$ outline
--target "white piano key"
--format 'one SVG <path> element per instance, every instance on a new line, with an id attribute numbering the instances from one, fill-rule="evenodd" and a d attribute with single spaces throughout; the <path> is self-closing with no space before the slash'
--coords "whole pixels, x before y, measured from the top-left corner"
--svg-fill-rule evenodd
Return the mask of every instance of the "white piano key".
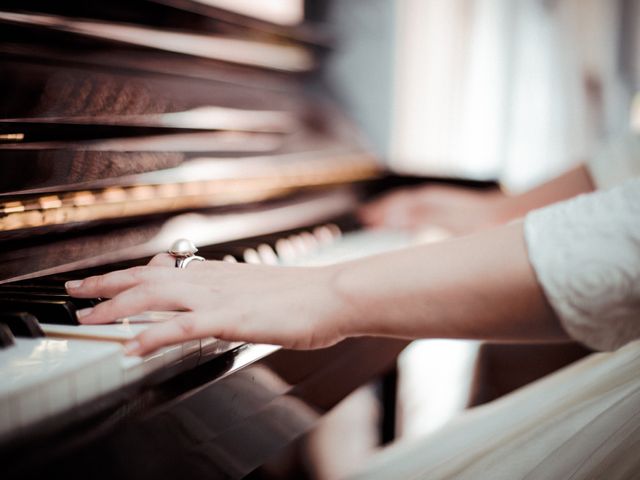
<path id="1" fill-rule="evenodd" d="M 86 325 L 64 325 L 42 324 L 43 330 L 48 337 L 55 338 L 82 338 L 95 343 L 112 343 L 120 346 L 121 352 L 123 344 L 152 326 L 157 320 L 174 318 L 179 312 L 144 312 L 146 313 L 128 319 L 134 318 L 135 322 L 125 321 L 112 324 Z M 119 363 L 118 376 L 120 383 L 131 383 L 181 359 L 183 350 L 181 344 L 163 348 L 142 358 L 134 357 L 126 357 L 122 351 Z M 97 388 L 102 389 L 102 387 L 93 385 L 90 378 L 83 377 L 81 385 L 87 387 L 77 393 L 83 399 L 87 389 Z M 142 323 L 144 318 L 151 318 L 150 322 Z"/>
<path id="2" fill-rule="evenodd" d="M 70 402 L 77 406 L 78 402 L 73 383 L 73 379 L 69 377 L 68 381 L 55 382 L 49 382 L 47 386 L 47 395 L 48 405 L 51 412 L 59 412 L 64 410 L 66 405 L 70 403 Z"/>
<path id="3" fill-rule="evenodd" d="M 271 246 L 267 244 L 261 244 L 256 248 L 262 262 L 263 263 L 269 265 L 276 265 L 279 263 L 277 254 Z"/>
<path id="4" fill-rule="evenodd" d="M 188 362 L 194 366 L 198 364 L 203 353 L 206 357 L 211 358 L 230 348 L 223 347 L 229 343 L 212 339 L 212 347 L 207 344 L 203 347 L 203 341 L 196 339 L 172 346 L 162 348 L 155 352 L 142 358 L 122 356 L 120 364 L 120 377 L 122 383 L 127 384 L 139 380 L 159 369 L 183 362 Z M 108 341 L 124 343 L 151 327 L 154 323 L 178 317 L 183 312 L 146 312 L 112 324 L 90 325 L 64 325 L 42 324 L 46 336 L 58 338 L 82 338 L 97 341 Z"/>
<path id="5" fill-rule="evenodd" d="M 80 375 L 84 374 L 84 370 L 93 370 L 97 373 L 95 376 L 97 380 L 98 386 L 96 391 L 89 395 L 89 398 L 114 391 L 123 385 L 123 377 L 121 373 L 121 364 L 120 359 L 123 354 L 123 349 L 118 346 L 118 361 L 112 362 L 103 362 L 99 361 L 88 365 L 80 371 Z M 83 400 L 78 397 L 79 404 Z M 76 376 L 76 383 L 78 380 L 78 376 Z"/>
<path id="6" fill-rule="evenodd" d="M 287 265 L 305 266 L 324 265 L 346 261 L 407 247 L 415 244 L 415 240 L 410 233 L 397 231 L 383 230 L 362 231 L 346 233 L 338 237 L 335 229 L 333 233 L 335 240 L 330 244 L 326 244 L 312 252 L 300 256 L 293 261 L 283 262 Z"/>
<path id="7" fill-rule="evenodd" d="M 119 368 L 119 359 L 122 354 L 122 349 L 120 345 L 108 342 L 100 343 L 88 341 L 68 340 L 68 349 L 65 353 L 65 362 L 71 363 L 69 378 L 71 388 L 68 389 L 54 380 L 47 382 L 45 394 L 50 407 L 56 411 L 60 411 L 64 403 L 64 395 L 68 395 L 77 405 L 119 388 L 122 384 Z M 72 394 L 75 390 L 75 398 Z"/>
<path id="8" fill-rule="evenodd" d="M 300 238 L 305 245 L 306 252 L 313 252 L 317 250 L 320 245 L 319 241 L 318 241 L 311 232 L 304 231 L 299 234 Z"/>
<path id="9" fill-rule="evenodd" d="M 46 403 L 45 389 L 44 385 L 33 384 L 24 386 L 9 396 L 9 406 L 13 422 L 14 428 L 26 427 L 26 426 L 44 418 L 50 411 Z M 72 406 L 73 404 L 65 405 L 65 409 Z M 59 379 L 60 382 L 67 381 L 66 379 Z"/>
<path id="10" fill-rule="evenodd" d="M 313 229 L 313 234 L 321 246 L 325 246 L 333 243 L 335 237 L 331 229 L 327 226 L 320 226 Z"/>
<path id="11" fill-rule="evenodd" d="M 277 239 L 275 246 L 276 252 L 280 261 L 285 262 L 289 262 L 295 260 L 296 256 L 296 252 L 290 240 L 285 238 Z"/>
<path id="12" fill-rule="evenodd" d="M 296 258 L 301 258 L 310 253 L 308 246 L 299 234 L 289 235 L 288 239 L 293 249 Z"/>
<path id="13" fill-rule="evenodd" d="M 333 224 L 327 224 L 326 227 L 330 233 L 334 240 L 334 241 L 342 237 L 343 233 L 341 229 L 337 225 Z"/>
<path id="14" fill-rule="evenodd" d="M 44 332 L 47 337 L 56 338 L 72 338 L 98 340 L 118 342 L 125 342 L 131 339 L 148 328 L 152 324 L 136 323 L 122 323 L 91 325 L 59 325 L 42 323 L 41 325 Z"/>
<path id="15" fill-rule="evenodd" d="M 99 375 L 98 371 L 90 365 L 85 365 L 75 373 L 73 380 L 76 399 L 78 404 L 82 404 L 90 399 L 99 395 L 102 391 Z"/>
<path id="16" fill-rule="evenodd" d="M 119 367 L 121 348 L 118 344 L 90 342 L 77 340 L 43 339 L 26 339 L 18 338 L 14 347 L 0 355 L 0 376 L 3 380 L 0 384 L 0 411 L 9 411 L 10 428 L 14 429 L 27 426 L 53 414 L 60 413 L 73 407 L 83 400 L 91 399 L 104 392 L 99 388 L 88 391 L 77 376 L 85 370 L 91 373 L 90 382 L 102 385 L 103 382 L 111 388 L 116 388 L 120 386 L 119 378 L 115 373 Z M 84 396 L 79 398 L 78 391 Z"/>
<path id="17" fill-rule="evenodd" d="M 142 378 L 145 374 L 149 373 L 141 357 L 123 356 L 120 360 L 120 368 L 123 384 L 130 384 Z"/>
<path id="18" fill-rule="evenodd" d="M 42 341 L 18 339 L 13 347 L 2 351 L 0 355 L 0 376 L 3 380 L 0 385 L 0 409 L 9 412 L 9 425 L 15 429 L 43 418 L 50 411 L 44 391 L 44 386 L 47 379 L 46 372 L 46 366 L 41 358 L 37 358 L 38 347 L 43 343 Z M 61 383 L 69 380 L 60 379 Z"/>
<path id="19" fill-rule="evenodd" d="M 256 250 L 252 248 L 248 248 L 244 250 L 243 254 L 243 258 L 246 263 L 251 264 L 261 264 L 262 262 L 260 256 Z"/>

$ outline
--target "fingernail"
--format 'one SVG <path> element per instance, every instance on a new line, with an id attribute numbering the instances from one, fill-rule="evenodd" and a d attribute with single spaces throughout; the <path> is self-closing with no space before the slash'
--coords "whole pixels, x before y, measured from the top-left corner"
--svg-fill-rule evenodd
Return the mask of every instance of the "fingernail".
<path id="1" fill-rule="evenodd" d="M 84 318 L 85 317 L 91 313 L 92 313 L 93 309 L 92 307 L 88 308 L 82 309 L 76 311 L 76 315 L 78 319 Z"/>
<path id="2" fill-rule="evenodd" d="M 65 288 L 69 289 L 73 289 L 78 288 L 82 285 L 82 280 L 70 280 L 72 281 L 67 281 L 65 284 Z"/>
<path id="3" fill-rule="evenodd" d="M 133 340 L 126 343 L 125 342 L 124 348 L 125 354 L 129 356 L 134 355 L 138 351 L 140 347 L 140 343 L 135 340 Z"/>

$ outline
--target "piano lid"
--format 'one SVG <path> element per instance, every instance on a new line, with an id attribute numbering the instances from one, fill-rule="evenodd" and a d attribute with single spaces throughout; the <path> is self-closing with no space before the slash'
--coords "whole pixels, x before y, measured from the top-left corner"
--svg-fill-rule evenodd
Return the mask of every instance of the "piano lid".
<path id="1" fill-rule="evenodd" d="M 193 33 L 176 30 L 160 29 L 146 26 L 97 20 L 78 19 L 54 15 L 0 11 L 0 22 L 25 28 L 29 31 L 38 28 L 77 37 L 93 40 L 99 45 L 105 43 L 116 47 L 120 45 L 142 48 L 164 52 L 174 53 L 245 66 L 270 69 L 287 72 L 303 72 L 312 70 L 316 65 L 312 53 L 297 45 L 263 42 L 226 35 Z"/>
<path id="2" fill-rule="evenodd" d="M 273 15 L 269 15 L 269 5 L 263 5 L 267 2 L 251 2 L 208 0 L 138 0 L 134 2 L 123 0 L 112 0 L 108 2 L 86 2 L 75 0 L 63 0 L 56 2 L 44 0 L 5 0 L 3 4 L 3 9 L 15 11 L 30 11 L 88 19 L 96 19 L 140 24 L 162 28 L 175 28 L 208 33 L 212 31 L 229 33 L 238 36 L 248 36 L 264 40 L 291 41 L 309 46 L 320 47 L 327 47 L 331 45 L 332 39 L 328 32 L 319 25 L 312 25 L 305 21 L 303 0 L 274 1 L 280 10 L 293 5 L 294 15 L 289 15 L 289 20 L 283 22 Z"/>

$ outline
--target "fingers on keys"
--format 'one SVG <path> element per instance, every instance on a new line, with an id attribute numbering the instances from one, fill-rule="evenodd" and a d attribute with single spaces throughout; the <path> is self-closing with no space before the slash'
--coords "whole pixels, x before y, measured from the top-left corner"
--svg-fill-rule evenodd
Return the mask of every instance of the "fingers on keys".
<path id="1" fill-rule="evenodd" d="M 71 296 L 82 298 L 99 298 L 97 297 L 111 298 L 123 291 L 136 286 L 145 281 L 158 280 L 168 277 L 171 270 L 158 267 L 136 267 L 128 269 L 112 272 L 102 275 L 89 277 L 83 280 L 71 280 L 64 285 Z"/>
<path id="2" fill-rule="evenodd" d="M 146 311 L 153 310 L 167 311 L 186 310 L 191 308 L 190 299 L 198 298 L 198 295 L 194 296 L 194 290 L 198 288 L 191 285 L 155 282 L 153 283 L 143 283 L 126 290 L 116 295 L 111 299 L 100 303 L 93 308 L 79 311 L 78 316 L 79 321 L 84 324 L 96 324 L 107 323 Z"/>

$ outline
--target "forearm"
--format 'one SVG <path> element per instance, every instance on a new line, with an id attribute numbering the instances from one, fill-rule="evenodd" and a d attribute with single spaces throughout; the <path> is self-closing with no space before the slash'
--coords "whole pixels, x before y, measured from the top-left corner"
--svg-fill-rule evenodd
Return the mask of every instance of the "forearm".
<path id="1" fill-rule="evenodd" d="M 505 197 L 498 209 L 499 215 L 504 222 L 512 219 L 521 217 L 531 210 L 574 197 L 579 194 L 591 192 L 595 189 L 594 183 L 585 165 L 580 165 L 557 177 L 539 186 L 521 194 L 509 197 Z"/>
<path id="2" fill-rule="evenodd" d="M 465 338 L 504 341 L 559 341 L 568 339 L 538 284 L 528 260 L 521 223 L 517 223 L 439 244 L 426 245 L 345 264 L 338 267 L 333 288 L 349 307 L 350 314 L 344 335 L 380 335 L 413 338 Z"/>

